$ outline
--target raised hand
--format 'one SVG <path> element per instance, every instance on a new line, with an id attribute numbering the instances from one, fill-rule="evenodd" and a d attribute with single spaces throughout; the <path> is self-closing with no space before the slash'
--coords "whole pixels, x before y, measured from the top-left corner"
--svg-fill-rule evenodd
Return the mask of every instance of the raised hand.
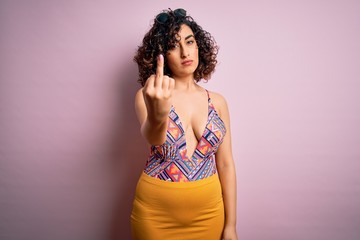
<path id="1" fill-rule="evenodd" d="M 175 80 L 163 74 L 164 70 L 164 57 L 160 54 L 157 60 L 157 65 L 156 74 L 150 76 L 147 80 L 144 86 L 143 90 L 143 94 L 147 110 L 148 118 L 151 122 L 151 120 L 160 122 L 165 119 L 168 115 L 172 103 L 171 99 L 175 84 Z"/>

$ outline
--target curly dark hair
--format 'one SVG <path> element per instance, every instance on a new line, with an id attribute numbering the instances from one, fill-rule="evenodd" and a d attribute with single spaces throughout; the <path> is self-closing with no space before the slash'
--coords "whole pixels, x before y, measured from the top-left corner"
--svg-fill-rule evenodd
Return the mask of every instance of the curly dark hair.
<path id="1" fill-rule="evenodd" d="M 134 61 L 138 64 L 139 74 L 138 82 L 143 86 L 148 78 L 152 75 L 156 73 L 157 57 L 160 53 L 164 55 L 176 45 L 178 37 L 178 33 L 182 25 L 185 24 L 190 27 L 193 32 L 198 47 L 199 63 L 197 68 L 194 73 L 194 78 L 197 83 L 202 79 L 208 80 L 213 72 L 215 71 L 215 67 L 217 63 L 216 59 L 218 51 L 218 47 L 214 39 L 209 32 L 202 29 L 202 27 L 197 24 L 191 16 L 187 16 L 185 10 L 183 10 L 184 15 L 175 14 L 177 10 L 171 10 L 170 8 L 167 10 L 163 10 L 154 20 L 154 22 L 151 28 L 145 35 L 143 39 L 142 44 L 138 49 L 134 57 Z M 172 75 L 171 71 L 166 63 L 166 58 L 165 58 L 164 70 L 164 74 L 170 76 Z M 165 16 L 167 22 L 159 22 L 159 15 Z"/>

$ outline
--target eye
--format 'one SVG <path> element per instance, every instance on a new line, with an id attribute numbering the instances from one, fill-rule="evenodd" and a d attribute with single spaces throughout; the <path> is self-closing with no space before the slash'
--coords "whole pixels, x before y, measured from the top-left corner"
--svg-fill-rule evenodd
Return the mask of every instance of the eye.
<path id="1" fill-rule="evenodd" d="M 179 44 L 177 43 L 176 43 L 170 47 L 172 48 L 170 49 L 174 49 L 179 48 Z"/>
<path id="2" fill-rule="evenodd" d="M 194 40 L 191 40 L 187 41 L 187 43 L 188 45 L 192 45 L 194 42 Z"/>
<path id="3" fill-rule="evenodd" d="M 169 50 L 173 50 L 177 48 L 179 48 L 179 44 L 178 43 L 174 43 L 176 44 L 173 44 L 169 46 Z"/>

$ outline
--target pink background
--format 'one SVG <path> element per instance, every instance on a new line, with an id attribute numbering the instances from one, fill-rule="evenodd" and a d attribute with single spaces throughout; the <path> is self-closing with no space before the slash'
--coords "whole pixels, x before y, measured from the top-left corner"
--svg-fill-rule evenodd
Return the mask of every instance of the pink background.
<path id="1" fill-rule="evenodd" d="M 1 0 L 0 8 L 0 239 L 12 240 L 33 239 L 72 239 L 76 240 L 129 239 L 129 217 L 132 199 L 137 179 L 146 159 L 148 150 L 140 134 L 133 103 L 134 93 L 140 87 L 136 82 L 137 68 L 132 59 L 137 46 L 148 29 L 152 18 L 162 9 L 182 7 L 215 37 L 220 47 L 218 68 L 206 88 L 223 94 L 227 99 L 231 113 L 233 144 L 238 180 L 238 231 L 240 240 L 319 240 L 360 239 L 360 78 L 360 2 L 347 0 L 239 1 L 145 1 L 133 0 L 128 2 L 114 1 L 7 1 Z"/>

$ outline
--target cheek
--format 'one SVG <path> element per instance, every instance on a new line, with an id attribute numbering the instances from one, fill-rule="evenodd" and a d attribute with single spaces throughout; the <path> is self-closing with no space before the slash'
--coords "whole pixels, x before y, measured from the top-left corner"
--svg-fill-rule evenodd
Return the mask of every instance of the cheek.
<path id="1" fill-rule="evenodd" d="M 199 50 L 197 45 L 195 46 L 192 48 L 191 47 L 192 53 L 193 54 L 197 56 L 198 54 L 198 50 Z"/>
<path id="2" fill-rule="evenodd" d="M 172 63 L 175 62 L 175 58 L 174 53 L 167 53 L 167 57 L 166 55 L 167 61 Z"/>
<path id="3" fill-rule="evenodd" d="M 176 65 L 173 57 L 170 53 L 166 56 L 166 63 L 168 68 L 172 73 L 174 70 L 174 66 Z"/>
<path id="4" fill-rule="evenodd" d="M 173 61 L 170 54 L 168 54 L 166 58 L 166 61 L 168 65 L 170 65 L 174 62 Z"/>
<path id="5" fill-rule="evenodd" d="M 198 54 L 198 48 L 194 48 L 196 49 L 193 49 L 192 54 L 196 60 L 197 58 L 198 60 L 199 55 Z"/>

